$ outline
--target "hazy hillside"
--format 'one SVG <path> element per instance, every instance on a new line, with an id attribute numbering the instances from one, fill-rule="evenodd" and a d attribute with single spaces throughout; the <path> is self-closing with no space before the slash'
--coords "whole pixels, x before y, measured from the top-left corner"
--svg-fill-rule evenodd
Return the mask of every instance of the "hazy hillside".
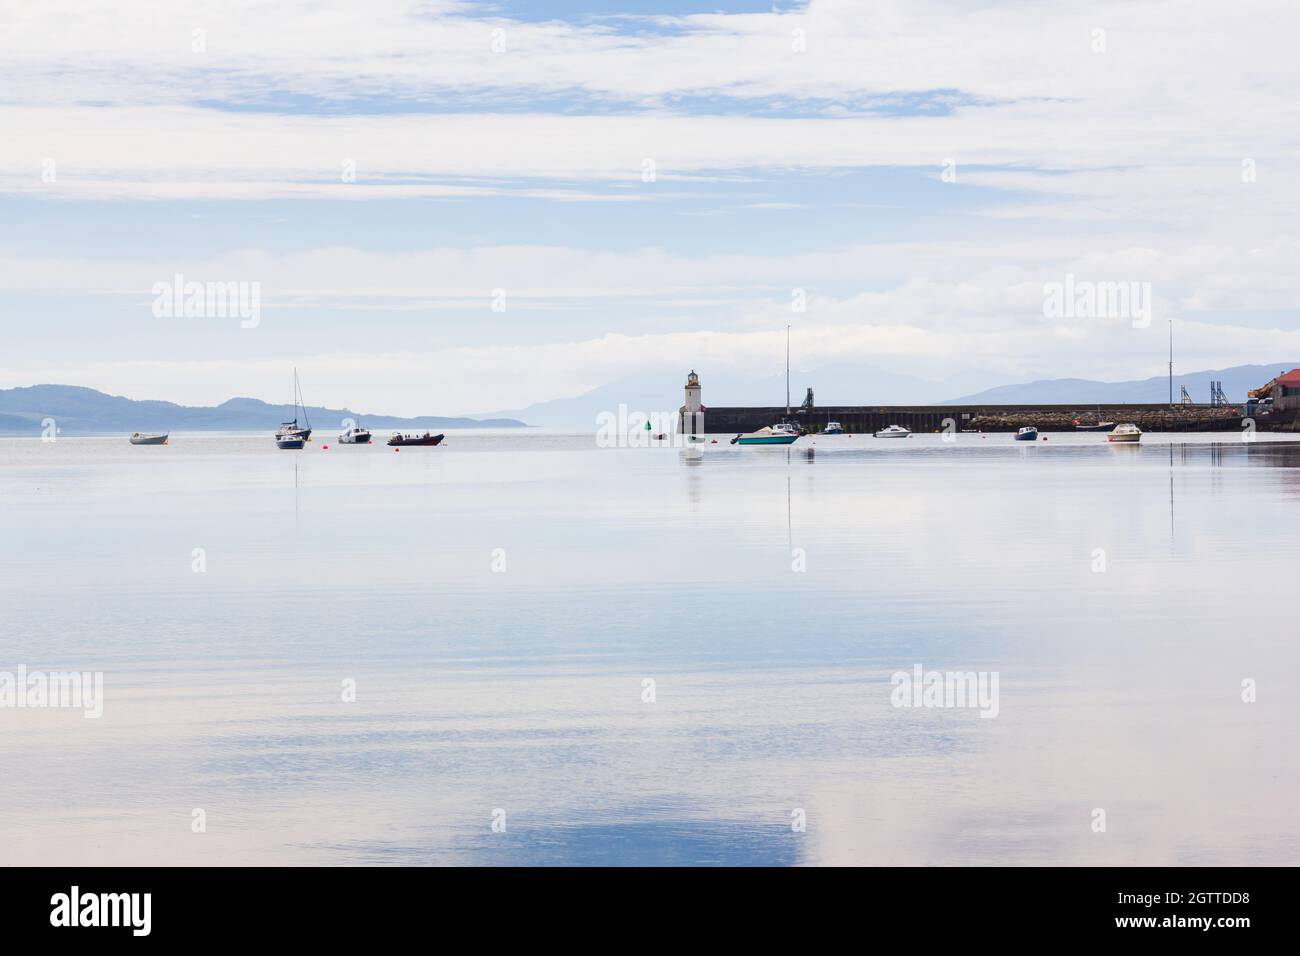
<path id="1" fill-rule="evenodd" d="M 936 404 L 949 395 L 997 380 L 997 375 L 974 370 L 941 380 L 928 380 L 858 363 L 836 362 L 810 368 L 792 368 L 789 395 L 794 406 L 802 403 L 808 387 L 813 387 L 817 405 L 892 404 Z M 490 412 L 485 414 L 520 418 L 537 425 L 552 427 L 592 427 L 601 412 L 617 413 L 620 403 L 632 411 L 655 413 L 676 411 L 682 403 L 686 369 L 602 385 L 578 396 L 542 402 L 524 408 Z M 700 369 L 703 405 L 707 406 L 779 406 L 785 402 L 785 376 L 783 368 L 760 375 L 741 375 Z"/>
<path id="2" fill-rule="evenodd" d="M 1169 396 L 1169 380 L 1167 375 L 1132 381 L 1108 382 L 1079 379 L 1056 379 L 1002 386 L 948 400 L 943 404 L 1013 404 L 1112 403 L 1165 403 Z M 1300 366 L 1298 362 L 1283 362 L 1267 365 L 1246 365 L 1223 369 L 1181 373 L 1175 370 L 1173 381 L 1174 400 L 1178 401 L 1184 384 L 1196 403 L 1208 403 L 1210 399 L 1210 381 L 1219 379 L 1229 400 L 1240 403 L 1246 400 L 1248 390 L 1259 387 L 1280 373 Z"/>
<path id="3" fill-rule="evenodd" d="M 137 401 L 81 387 L 62 385 L 41 385 L 0 391 L 0 433 L 14 435 L 40 434 L 42 419 L 54 418 L 62 435 L 147 431 L 248 430 L 273 432 L 279 423 L 294 416 L 292 405 L 273 405 L 251 398 L 235 398 L 214 407 L 193 407 L 158 401 Z M 315 427 L 335 430 L 345 418 L 375 429 L 489 427 L 522 427 L 524 422 L 511 419 L 480 420 L 475 418 L 430 416 L 410 418 L 365 414 L 349 410 L 307 406 L 307 416 Z"/>
<path id="4" fill-rule="evenodd" d="M 849 362 L 836 362 L 809 369 L 792 369 L 790 399 L 797 406 L 812 385 L 817 406 L 846 405 L 980 404 L 1160 403 L 1168 400 L 1168 377 L 1158 376 L 1142 380 L 1111 382 L 1075 378 L 1044 380 L 999 386 L 973 392 L 974 386 L 998 379 L 995 374 L 974 369 L 936 381 Z M 617 412 L 621 403 L 631 411 L 658 413 L 677 409 L 683 401 L 684 374 L 662 373 L 604 385 L 577 396 L 489 414 L 523 419 L 537 425 L 555 427 L 591 427 L 601 412 Z M 704 406 L 780 406 L 785 400 L 784 369 L 761 376 L 744 376 L 700 370 Z M 1264 364 L 1174 374 L 1174 396 L 1177 401 L 1184 383 L 1197 403 L 1209 403 L 1209 381 L 1220 379 L 1231 402 L 1244 402 L 1247 390 L 1261 385 L 1282 371 L 1300 366 L 1298 362 Z"/>

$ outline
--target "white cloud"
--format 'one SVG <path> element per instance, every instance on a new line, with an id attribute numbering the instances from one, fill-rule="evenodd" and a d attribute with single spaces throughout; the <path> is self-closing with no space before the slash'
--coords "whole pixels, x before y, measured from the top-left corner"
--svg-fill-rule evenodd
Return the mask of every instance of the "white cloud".
<path id="1" fill-rule="evenodd" d="M 590 200 L 597 195 L 573 183 L 625 187 L 598 194 L 619 199 L 680 195 L 704 171 L 818 171 L 913 165 L 938 176 L 945 156 L 958 160 L 958 182 L 1085 200 L 1074 214 L 1108 218 L 1153 216 L 1157 221 L 1181 223 L 1201 205 L 1202 217 L 1243 209 L 1279 217 L 1297 212 L 1293 154 L 1279 154 L 1260 183 L 1241 183 L 1239 139 L 1199 125 L 1179 130 L 1154 127 L 1135 114 L 1123 121 L 1088 108 L 1063 105 L 1048 118 L 1039 106 L 1011 105 L 939 118 L 905 117 L 783 119 L 668 115 L 574 116 L 547 114 L 461 114 L 337 117 L 221 113 L 192 107 L 62 108 L 0 107 L 0 124 L 11 134 L 0 158 L 0 191 L 60 198 L 358 198 L 427 196 L 461 198 L 498 194 L 508 187 L 533 195 Z M 1008 163 L 1078 171 L 1072 176 L 965 168 Z M 1068 123 L 1088 146 L 1051 142 L 1043 133 L 1053 123 Z M 1246 146 L 1262 153 L 1290 148 L 1277 130 Z M 1189 154 L 1178 167 L 1167 154 L 1172 135 Z M 641 181 L 645 159 L 654 160 L 657 182 Z M 356 183 L 342 181 L 343 161 L 355 161 Z M 54 183 L 41 179 L 47 158 L 58 164 Z"/>
<path id="2" fill-rule="evenodd" d="M 514 22 L 478 5 L 405 0 L 287 2 L 176 0 L 167 4 L 125 0 L 109 10 L 80 0 L 31 0 L 9 5 L 4 51 L 14 70 L 45 79 L 27 97 L 66 104 L 83 100 L 152 103 L 281 91 L 351 100 L 373 94 L 417 97 L 434 93 L 578 91 L 638 102 L 690 94 L 826 98 L 853 102 L 853 97 L 947 90 L 982 99 L 1126 97 L 1160 105 L 1200 99 L 1203 111 L 1229 106 L 1240 89 L 1263 94 L 1271 81 L 1292 79 L 1288 22 L 1294 25 L 1295 7 L 1284 0 L 1242 0 L 1229 6 L 1214 2 L 1077 4 L 1023 0 L 990 7 L 943 0 L 814 0 L 803 10 L 749 14 L 660 17 L 646 30 L 635 20 Z M 1249 73 L 1206 69 L 1207 62 L 1249 65 Z M 792 30 L 804 32 L 807 52 L 794 51 Z M 1093 30 L 1105 30 L 1105 52 L 1095 52 Z M 504 30 L 504 52 L 493 52 L 493 30 Z M 194 51 L 194 29 L 204 30 L 202 52 Z"/>
<path id="3" fill-rule="evenodd" d="M 796 257 L 730 256 L 686 257 L 651 249 L 619 254 L 557 247 L 490 247 L 389 254 L 339 248 L 282 256 L 252 250 L 174 265 L 155 262 L 2 258 L 0 276 L 7 291 L 76 289 L 139 298 L 142 317 L 148 308 L 147 288 L 179 268 L 189 279 L 261 281 L 265 286 L 262 329 L 232 332 L 248 343 L 248 359 L 106 360 L 97 349 L 66 343 L 64 361 L 27 355 L 17 385 L 43 380 L 78 383 L 150 397 L 214 403 L 230 397 L 231 381 L 246 393 L 276 395 L 287 360 L 256 351 L 260 336 L 291 322 L 296 340 L 315 342 L 314 321 L 327 309 L 355 316 L 349 347 L 293 358 L 315 383 L 313 402 L 357 405 L 363 395 L 367 410 L 408 413 L 469 411 L 519 406 L 682 365 L 741 373 L 780 367 L 784 348 L 783 325 L 791 323 L 800 367 L 848 361 L 931 377 L 936 369 L 985 368 L 1010 379 L 1071 376 L 1114 379 L 1155 375 L 1164 363 L 1166 316 L 1178 322 L 1178 364 L 1182 369 L 1218 367 L 1300 354 L 1300 332 L 1293 329 L 1300 304 L 1300 278 L 1286 268 L 1300 252 L 1300 241 L 1290 239 L 1251 249 L 1189 244 L 1169 253 L 1135 244 L 1107 254 L 1090 251 L 1077 240 L 1026 247 L 1017 243 L 888 244 L 852 247 Z M 1044 282 L 1063 280 L 1068 273 L 1081 280 L 1151 282 L 1156 304 L 1152 327 L 1135 330 L 1129 320 L 1048 320 L 1043 313 Z M 384 304 L 401 309 L 443 309 L 449 316 L 410 338 L 406 351 L 365 345 L 380 334 Z M 520 308 L 487 319 L 490 289 L 502 284 Z M 538 308 L 548 309 L 568 335 L 529 328 Z M 645 300 L 635 322 L 619 322 L 610 301 L 632 301 Z M 808 293 L 807 312 L 791 312 L 791 290 L 802 285 Z M 497 327 L 496 344 L 480 344 L 487 325 Z M 576 301 L 592 304 L 590 312 L 575 311 Z"/>
<path id="4" fill-rule="evenodd" d="M 317 248 L 298 235 L 295 254 L 240 247 L 194 255 L 185 242 L 152 258 L 36 256 L 24 247 L 0 250 L 0 289 L 18 293 L 92 292 L 90 309 L 112 296 L 137 296 L 178 270 L 195 279 L 262 281 L 268 308 L 348 312 L 377 321 L 400 312 L 472 310 L 498 287 L 554 323 L 522 337 L 513 323 L 460 323 L 452 348 L 418 336 L 410 352 L 317 356 L 324 401 L 355 403 L 358 383 L 374 387 L 374 406 L 397 412 L 502 407 L 582 390 L 647 365 L 766 362 L 796 286 L 811 296 L 795 335 L 806 361 L 963 362 L 1012 374 L 1144 375 L 1153 362 L 1147 340 L 1117 326 L 1046 323 L 1041 317 L 1042 284 L 1066 275 L 1152 282 L 1160 315 L 1179 319 L 1181 356 L 1209 367 L 1294 354 L 1300 121 L 1293 42 L 1300 10 L 1288 2 L 1014 3 L 988 7 L 935 0 L 818 0 L 791 12 L 578 22 L 515 22 L 461 2 L 120 3 L 111 10 L 75 0 L 8 3 L 0 23 L 0 194 L 78 203 L 89 200 L 431 199 L 470 204 L 501 195 L 566 202 L 679 202 L 715 235 L 708 250 L 627 249 L 616 209 L 582 248 L 510 243 L 489 234 L 459 248 L 356 248 Z M 928 197 L 926 229 L 909 242 L 863 242 L 866 231 L 818 244 L 817 201 L 763 189 L 726 202 L 757 211 L 783 254 L 741 255 L 729 251 L 719 185 L 907 166 L 937 180 L 947 159 L 956 162 L 951 207 Z M 275 395 L 286 359 L 273 355 L 225 366 L 196 347 L 168 362 L 114 362 L 94 340 L 72 340 L 58 364 L 16 350 L 7 374 L 174 388 L 177 398 L 221 400 L 234 379 Z M 342 182 L 343 161 L 356 161 L 356 183 Z M 990 233 L 969 238 L 972 210 Z M 657 181 L 642 182 L 644 159 L 655 160 Z M 492 30 L 504 30 L 505 52 L 492 52 Z M 431 390 L 428 362 L 448 371 Z M 792 49 L 793 30 L 804 30 L 806 53 Z"/>
<path id="5" fill-rule="evenodd" d="M 1175 312 L 1300 309 L 1300 275 L 1291 267 L 1300 256 L 1300 239 L 1286 236 L 1246 248 L 1192 239 L 1155 247 L 1141 237 L 1115 236 L 1113 249 L 1095 249 L 1095 237 L 1062 235 L 1049 240 L 990 240 L 854 244 L 791 255 L 683 254 L 653 247 L 623 251 L 540 245 L 491 245 L 386 252 L 350 247 L 322 247 L 287 254 L 253 248 L 206 256 L 170 255 L 149 260 L 38 256 L 0 251 L 0 291 L 81 291 L 146 297 L 151 286 L 180 272 L 197 281 L 260 281 L 267 297 L 347 308 L 352 299 L 486 304 L 494 288 L 537 303 L 609 299 L 744 305 L 759 298 L 784 314 L 789 313 L 793 289 L 803 289 L 814 300 L 843 300 L 871 311 L 887 307 L 910 323 L 923 324 L 963 315 L 982 320 L 999 311 L 1041 307 L 1043 282 L 1060 281 L 1068 273 L 1092 281 L 1149 281 Z"/>
<path id="6" fill-rule="evenodd" d="M 1069 218 L 1147 217 L 1180 225 L 1201 206 L 1206 218 L 1244 202 L 1239 163 L 1253 157 L 1265 172 L 1258 185 L 1294 179 L 1300 114 L 1291 39 L 1300 11 L 1286 2 L 1109 4 L 1029 3 L 983 8 L 948 2 L 814 2 L 799 12 L 658 18 L 669 30 L 619 30 L 608 24 L 527 23 L 464 15 L 475 8 L 458 3 L 290 4 L 128 3 L 111 17 L 75 0 L 21 4 L 6 24 L 6 89 L 22 91 L 22 104 L 0 109 L 8 143 L 0 152 L 0 190 L 74 197 L 199 198 L 466 196 L 514 188 L 536 190 L 535 180 L 638 184 L 643 158 L 654 158 L 662 182 L 707 171 L 816 170 L 905 165 L 935 170 L 952 157 L 961 181 L 1085 200 L 997 210 Z M 778 100 L 799 118 L 673 115 L 681 97 Z M 957 107 L 942 116 L 852 116 L 851 111 L 877 102 L 905 103 L 908 92 Z M 586 96 L 613 106 L 613 115 L 576 115 L 538 99 L 546 93 Z M 282 114 L 235 113 L 197 107 L 198 102 L 263 100 L 275 89 Z M 1295 218 L 1295 189 L 1272 191 L 1263 213 Z M 339 162 L 354 157 L 360 179 L 349 193 L 339 181 Z M 40 182 L 41 160 L 59 161 L 59 183 Z M 789 49 L 793 29 L 807 32 L 807 53 Z M 507 53 L 491 52 L 493 29 L 506 30 Z M 434 112 L 356 116 L 407 105 Z M 555 198 L 592 198 L 568 185 L 550 190 Z M 345 115 L 301 115 L 319 108 L 323 97 Z M 205 52 L 193 52 L 191 30 L 205 29 Z M 1105 29 L 1105 52 L 1094 52 L 1094 29 Z M 1086 171 L 1086 176 L 1045 175 L 1033 169 Z"/>
<path id="7" fill-rule="evenodd" d="M 662 372 L 668 398 L 678 395 L 680 371 L 693 366 L 706 375 L 725 371 L 749 376 L 779 368 L 784 357 L 784 329 L 740 332 L 703 331 L 637 335 L 611 334 L 583 341 L 363 354 L 325 352 L 297 359 L 312 404 L 347 406 L 357 411 L 392 414 L 451 414 L 515 407 L 560 396 L 575 395 L 603 384 Z M 1163 326 L 1138 331 L 1121 322 L 954 331 L 885 324 L 807 324 L 793 332 L 793 348 L 800 368 L 849 361 L 930 378 L 937 368 L 979 367 L 1021 378 L 1089 377 L 1116 380 L 1160 375 L 1164 368 L 1166 341 Z M 216 404 L 236 392 L 269 399 L 284 392 L 285 364 L 281 359 L 256 360 L 130 361 L 55 361 L 34 368 L 20 381 L 0 382 L 0 387 L 37 382 L 75 383 L 138 399 L 161 398 L 195 404 Z M 1185 321 L 1179 325 L 1178 366 L 1181 370 L 1220 367 L 1300 354 L 1300 331 L 1276 329 L 1260 331 Z M 727 396 L 712 396 L 713 403 L 724 403 Z"/>

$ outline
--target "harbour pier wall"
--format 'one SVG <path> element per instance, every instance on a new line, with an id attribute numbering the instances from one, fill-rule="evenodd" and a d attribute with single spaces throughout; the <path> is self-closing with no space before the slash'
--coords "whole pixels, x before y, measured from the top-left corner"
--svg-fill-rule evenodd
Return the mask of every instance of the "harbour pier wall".
<path id="1" fill-rule="evenodd" d="M 1136 423 L 1143 431 L 1162 432 L 1242 431 L 1243 411 L 1241 406 L 1192 406 L 1160 404 L 1083 404 L 1039 405 L 824 406 L 811 409 L 791 409 L 789 419 L 814 432 L 823 431 L 829 421 L 838 421 L 848 433 L 868 433 L 896 424 L 918 432 L 942 431 L 947 427 L 960 431 L 1013 432 L 1024 426 L 1035 426 L 1044 431 L 1074 431 L 1074 421 L 1091 424 L 1103 421 Z M 749 432 L 787 419 L 785 407 L 708 407 L 704 411 L 705 431 L 716 434 Z M 1296 431 L 1296 413 L 1277 412 L 1255 418 L 1258 431 Z"/>

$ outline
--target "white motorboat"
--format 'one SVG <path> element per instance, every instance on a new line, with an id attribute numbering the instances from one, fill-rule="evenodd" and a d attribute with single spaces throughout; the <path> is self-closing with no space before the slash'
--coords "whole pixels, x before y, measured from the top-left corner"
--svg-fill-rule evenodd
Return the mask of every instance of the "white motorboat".
<path id="1" fill-rule="evenodd" d="M 903 438 L 908 437 L 913 433 L 905 427 L 897 425 L 891 425 L 886 428 L 875 432 L 875 438 Z"/>
<path id="2" fill-rule="evenodd" d="M 829 421 L 823 433 L 825 435 L 840 435 L 844 434 L 844 430 L 841 424 L 837 421 Z"/>
<path id="3" fill-rule="evenodd" d="M 167 444 L 169 433 L 157 434 L 148 434 L 136 432 L 132 434 L 129 440 L 131 445 L 163 445 Z"/>
<path id="4" fill-rule="evenodd" d="M 1108 436 L 1108 442 L 1116 442 L 1135 443 L 1140 441 L 1142 433 L 1136 424 L 1128 423 L 1117 425 Z"/>
<path id="5" fill-rule="evenodd" d="M 360 426 L 352 426 L 339 436 L 339 442 L 343 444 L 367 444 L 371 443 L 372 436 L 368 429 Z"/>

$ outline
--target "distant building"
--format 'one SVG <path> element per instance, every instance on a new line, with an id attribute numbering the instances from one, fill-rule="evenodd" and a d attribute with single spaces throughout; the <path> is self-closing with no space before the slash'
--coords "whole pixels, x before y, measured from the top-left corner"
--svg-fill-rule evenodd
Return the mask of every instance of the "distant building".
<path id="1" fill-rule="evenodd" d="M 1273 408 L 1278 409 L 1289 409 L 1300 408 L 1300 369 L 1293 369 L 1278 378 L 1272 392 L 1273 398 Z"/>

